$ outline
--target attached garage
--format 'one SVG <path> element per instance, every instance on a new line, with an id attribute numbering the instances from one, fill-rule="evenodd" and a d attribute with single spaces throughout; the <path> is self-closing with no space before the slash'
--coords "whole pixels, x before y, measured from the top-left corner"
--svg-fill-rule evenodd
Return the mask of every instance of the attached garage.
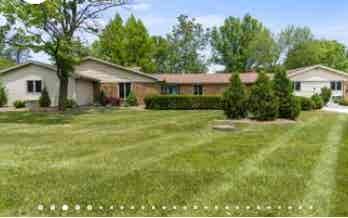
<path id="1" fill-rule="evenodd" d="M 77 79 L 76 82 L 76 98 L 77 104 L 83 106 L 88 105 L 92 105 L 94 102 L 94 83 L 91 81 L 79 79 Z"/>

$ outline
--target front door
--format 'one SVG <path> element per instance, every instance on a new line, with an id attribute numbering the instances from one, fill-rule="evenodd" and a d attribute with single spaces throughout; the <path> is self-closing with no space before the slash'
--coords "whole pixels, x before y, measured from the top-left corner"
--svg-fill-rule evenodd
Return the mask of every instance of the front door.
<path id="1" fill-rule="evenodd" d="M 131 91 L 131 83 L 119 83 L 119 97 L 122 99 L 126 99 L 129 95 Z"/>

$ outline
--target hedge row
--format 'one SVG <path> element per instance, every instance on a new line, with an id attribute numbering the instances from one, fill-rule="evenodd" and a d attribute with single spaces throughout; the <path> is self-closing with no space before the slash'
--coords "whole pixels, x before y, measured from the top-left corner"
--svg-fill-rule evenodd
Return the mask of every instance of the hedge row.
<path id="1" fill-rule="evenodd" d="M 210 110 L 218 110 L 222 109 L 222 98 L 219 96 L 198 96 L 178 95 L 157 95 L 153 96 L 147 96 L 144 100 L 147 109 L 162 110 Z"/>

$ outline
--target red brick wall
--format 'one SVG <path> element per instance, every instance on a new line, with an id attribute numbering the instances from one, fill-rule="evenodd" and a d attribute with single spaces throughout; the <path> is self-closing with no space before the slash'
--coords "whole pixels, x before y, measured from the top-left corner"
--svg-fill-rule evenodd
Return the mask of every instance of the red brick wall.
<path id="1" fill-rule="evenodd" d="M 137 97 L 138 103 L 140 104 L 144 104 L 144 98 L 149 95 L 158 95 L 160 94 L 161 86 L 160 84 L 154 83 L 132 83 L 132 90 L 135 94 Z"/>
<path id="2" fill-rule="evenodd" d="M 111 97 L 119 97 L 118 84 L 116 83 L 102 83 L 100 87 L 100 89 L 104 92 L 106 96 Z"/>
<path id="3" fill-rule="evenodd" d="M 344 82 L 344 97 L 347 101 L 348 99 L 348 81 L 346 82 Z"/>
<path id="4" fill-rule="evenodd" d="M 228 86 L 228 84 L 204 84 L 203 87 L 203 95 L 221 95 Z M 191 85 L 180 85 L 180 94 L 185 95 L 193 95 L 194 93 L 194 86 L 193 84 Z"/>

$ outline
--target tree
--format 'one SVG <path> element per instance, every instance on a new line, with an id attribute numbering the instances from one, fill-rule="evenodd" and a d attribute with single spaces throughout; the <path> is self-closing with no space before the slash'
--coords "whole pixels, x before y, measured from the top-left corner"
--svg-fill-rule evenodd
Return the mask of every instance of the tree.
<path id="1" fill-rule="evenodd" d="M 251 90 L 251 92 L 249 100 L 249 109 L 256 119 L 261 121 L 272 120 L 276 119 L 278 116 L 279 106 L 278 101 L 274 93 L 271 81 L 265 73 L 260 73 L 258 78 L 256 82 L 253 86 Z"/>
<path id="2" fill-rule="evenodd" d="M 283 71 L 278 71 L 275 75 L 273 81 L 273 88 L 276 99 L 277 98 L 279 105 L 279 116 L 280 118 L 291 119 L 295 119 L 299 116 L 301 109 L 301 104 L 299 100 L 293 95 L 293 89 L 292 82 L 288 79 L 286 71 L 282 70 Z"/>
<path id="3" fill-rule="evenodd" d="M 289 51 L 288 55 L 285 61 L 285 66 L 289 69 L 311 66 L 312 65 L 321 64 L 337 69 L 344 71 L 348 69 L 348 63 L 346 47 L 342 44 L 336 41 L 320 40 L 312 40 L 296 45 L 293 49 Z"/>
<path id="4" fill-rule="evenodd" d="M 0 80 L 0 107 L 2 107 L 7 104 L 8 99 L 6 90 L 4 86 L 2 84 Z"/>
<path id="5" fill-rule="evenodd" d="M 223 108 L 224 111 L 226 116 L 230 119 L 239 119 L 247 117 L 247 95 L 245 89 L 245 87 L 240 78 L 239 74 L 233 74 L 231 78 L 230 85 L 228 89 L 224 92 L 222 100 Z"/>
<path id="6" fill-rule="evenodd" d="M 263 65 L 268 66 L 273 64 L 278 58 L 279 54 L 276 43 L 272 37 L 272 35 L 268 29 L 263 26 L 263 24 L 254 18 L 247 14 L 243 19 L 232 17 L 227 18 L 222 26 L 218 27 L 214 27 L 211 33 L 211 45 L 213 49 L 213 61 L 218 64 L 222 64 L 226 66 L 226 72 L 240 72 Z"/>
<path id="7" fill-rule="evenodd" d="M 2 57 L 0 57 L 0 70 L 5 69 L 14 65 L 15 63 L 12 61 L 6 58 Z"/>
<path id="8" fill-rule="evenodd" d="M 129 67 L 140 67 L 144 72 L 151 73 L 155 72 L 155 64 L 153 60 L 154 50 L 154 43 L 148 32 L 148 31 L 140 19 L 136 19 L 132 14 L 124 25 L 120 14 L 116 14 L 115 18 L 107 25 L 105 29 L 99 37 L 99 39 L 92 45 L 92 50 L 95 55 L 101 58 L 117 64 Z"/>
<path id="9" fill-rule="evenodd" d="M 153 59 L 154 57 L 154 61 L 156 68 L 155 72 L 158 73 L 168 73 L 171 71 L 169 57 L 170 59 L 170 44 L 166 38 L 159 36 L 155 36 L 153 37 L 154 47 L 155 49 Z"/>
<path id="10" fill-rule="evenodd" d="M 50 107 L 51 105 L 51 101 L 48 91 L 46 87 L 45 86 L 42 92 L 40 97 L 39 102 L 40 107 Z"/>
<path id="11" fill-rule="evenodd" d="M 291 50 L 296 46 L 305 42 L 314 40 L 314 36 L 310 28 L 306 27 L 299 27 L 292 25 L 290 25 L 283 29 L 279 35 L 278 42 L 279 47 L 280 49 L 280 53 L 285 56 L 287 56 L 289 50 Z"/>
<path id="12" fill-rule="evenodd" d="M 24 2 L 21 0 L 1 0 L 0 8 L 0 12 L 5 18 L 7 22 L 6 26 L 12 26 L 25 37 L 24 43 L 19 46 L 32 48 L 35 51 L 42 51 L 48 54 L 56 66 L 57 70 L 57 75 L 60 81 L 59 92 L 59 109 L 64 111 L 67 98 L 69 76 L 73 73 L 74 65 L 79 62 L 78 50 L 80 43 L 77 34 L 83 32 L 97 32 L 95 21 L 102 12 L 113 7 L 125 4 L 127 0 L 47 0 L 43 3 L 39 5 L 35 5 Z"/>
<path id="13" fill-rule="evenodd" d="M 126 100 L 126 105 L 129 106 L 138 106 L 138 101 L 136 95 L 135 96 L 134 92 L 130 92 Z"/>
<path id="14" fill-rule="evenodd" d="M 207 44 L 208 40 L 208 36 L 207 32 L 203 29 L 202 25 L 196 22 L 194 18 L 190 19 L 187 15 L 181 15 L 177 18 L 178 20 L 178 24 L 174 26 L 172 32 L 167 35 L 167 40 L 169 44 L 168 69 L 168 73 L 196 73 L 205 72 L 207 69 L 207 65 L 206 61 L 202 52 L 205 48 Z"/>

